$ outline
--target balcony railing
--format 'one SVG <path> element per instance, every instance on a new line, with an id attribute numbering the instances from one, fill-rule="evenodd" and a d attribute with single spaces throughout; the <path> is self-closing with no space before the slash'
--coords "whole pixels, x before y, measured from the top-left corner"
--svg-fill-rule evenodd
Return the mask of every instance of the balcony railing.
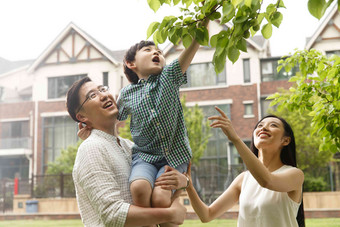
<path id="1" fill-rule="evenodd" d="M 17 138 L 1 138 L 0 141 L 0 149 L 10 149 L 23 148 L 30 149 L 31 147 L 31 138 L 29 137 L 21 137 Z"/>

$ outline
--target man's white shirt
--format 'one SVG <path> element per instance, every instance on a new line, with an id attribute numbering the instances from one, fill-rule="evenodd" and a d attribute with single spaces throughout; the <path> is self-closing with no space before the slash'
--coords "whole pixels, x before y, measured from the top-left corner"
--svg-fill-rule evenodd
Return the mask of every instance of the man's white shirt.
<path id="1" fill-rule="evenodd" d="M 128 181 L 131 169 L 131 150 L 133 143 L 127 139 L 123 139 L 119 137 L 121 146 L 117 143 L 117 137 L 111 135 L 99 130 L 93 129 L 90 136 L 81 144 L 78 150 L 73 170 L 73 178 L 75 186 L 78 205 L 82 220 L 85 226 L 124 226 L 126 219 L 129 207 L 132 202 Z"/>

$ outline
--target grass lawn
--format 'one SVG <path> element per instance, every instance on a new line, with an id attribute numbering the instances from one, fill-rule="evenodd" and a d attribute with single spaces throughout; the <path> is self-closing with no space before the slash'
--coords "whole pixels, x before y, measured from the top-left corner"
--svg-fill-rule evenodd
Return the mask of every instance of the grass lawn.
<path id="1" fill-rule="evenodd" d="M 58 226 L 67 227 L 79 227 L 83 226 L 81 220 L 22 220 L 18 221 L 0 221 L 0 227 L 9 227 L 7 226 L 16 227 L 60 227 Z M 199 220 L 186 220 L 182 226 L 185 227 L 217 227 L 221 226 L 226 227 L 237 227 L 237 220 L 218 219 L 206 224 L 201 223 Z M 325 218 L 323 219 L 306 219 L 306 227 L 340 227 L 340 218 Z"/>

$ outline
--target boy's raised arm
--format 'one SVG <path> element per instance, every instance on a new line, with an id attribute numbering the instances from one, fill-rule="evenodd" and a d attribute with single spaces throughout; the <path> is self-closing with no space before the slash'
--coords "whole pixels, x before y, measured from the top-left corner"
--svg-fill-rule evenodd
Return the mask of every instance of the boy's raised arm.
<path id="1" fill-rule="evenodd" d="M 183 50 L 178 59 L 180 67 L 181 67 L 182 73 L 185 73 L 192 61 L 200 45 L 194 38 L 190 46 L 187 48 Z M 207 27 L 209 22 L 209 19 L 206 19 L 203 23 L 204 26 Z"/>

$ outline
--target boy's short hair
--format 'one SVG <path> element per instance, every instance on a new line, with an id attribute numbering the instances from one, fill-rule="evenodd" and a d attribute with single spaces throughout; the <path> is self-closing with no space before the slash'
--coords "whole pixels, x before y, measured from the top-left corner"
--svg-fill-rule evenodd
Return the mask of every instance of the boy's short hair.
<path id="1" fill-rule="evenodd" d="M 155 46 L 155 43 L 152 41 L 147 41 L 143 40 L 141 41 L 130 47 L 130 48 L 125 54 L 123 62 L 124 64 L 124 72 L 127 78 L 131 83 L 136 84 L 137 84 L 139 79 L 136 73 L 132 70 L 127 67 L 126 62 L 131 62 L 135 60 L 136 53 L 141 49 L 146 46 Z"/>
<path id="2" fill-rule="evenodd" d="M 74 121 L 79 122 L 79 121 L 76 117 L 77 111 L 80 105 L 80 102 L 79 91 L 83 84 L 92 81 L 89 77 L 85 77 L 83 78 L 78 80 L 74 82 L 67 92 L 66 105 L 67 110 L 69 114 Z"/>

